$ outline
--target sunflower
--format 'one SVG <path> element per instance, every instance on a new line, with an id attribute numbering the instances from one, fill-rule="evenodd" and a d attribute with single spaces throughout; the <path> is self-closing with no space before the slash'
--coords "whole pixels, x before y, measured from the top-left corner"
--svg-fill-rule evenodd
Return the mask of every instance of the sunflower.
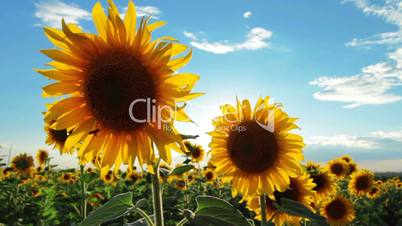
<path id="1" fill-rule="evenodd" d="M 127 178 L 125 179 L 131 183 L 131 184 L 135 184 L 140 178 L 141 180 L 141 176 L 138 172 L 134 171 L 132 172 L 128 172 L 125 178 Z"/>
<path id="2" fill-rule="evenodd" d="M 366 170 L 361 170 L 361 171 L 354 173 L 351 178 L 348 185 L 348 188 L 351 193 L 355 195 L 360 196 L 368 194 L 371 190 L 373 186 L 374 182 L 374 177 L 372 173 Z"/>
<path id="3" fill-rule="evenodd" d="M 36 169 L 36 173 L 40 173 L 44 171 L 42 170 L 44 170 L 42 166 L 40 165 L 41 166 L 37 166 Z"/>
<path id="4" fill-rule="evenodd" d="M 93 157 L 101 156 L 101 173 L 104 177 L 113 166 L 116 171 L 121 164 L 128 164 L 130 168 L 137 159 L 140 164 L 151 164 L 155 158 L 154 144 L 157 148 L 159 157 L 170 163 L 172 149 L 182 153 L 182 138 L 172 123 L 176 120 L 191 122 L 183 107 L 177 107 L 177 103 L 188 101 L 202 95 L 201 93 L 190 93 L 199 77 L 190 73 L 176 73 L 176 71 L 190 61 L 192 53 L 188 47 L 167 36 L 152 40 L 151 33 L 166 23 L 160 21 L 149 24 L 150 18 L 142 18 L 136 30 L 136 13 L 134 4 L 130 0 L 123 20 L 113 0 L 109 0 L 108 16 L 104 11 L 100 2 L 95 4 L 92 11 L 94 21 L 98 34 L 84 33 L 77 25 L 67 24 L 62 19 L 62 30 L 48 27 L 44 28 L 46 35 L 58 49 L 42 50 L 42 53 L 55 60 L 49 64 L 53 69 L 38 70 L 39 73 L 57 82 L 43 88 L 45 97 L 65 97 L 52 105 L 45 114 L 45 122 L 50 124 L 50 129 L 71 131 L 66 140 L 64 149 L 68 151 L 77 144 L 81 144 L 78 154 L 83 163 L 91 161 Z"/>
<path id="5" fill-rule="evenodd" d="M 65 182 L 63 183 L 68 183 L 71 179 L 72 178 L 72 174 L 68 172 L 67 173 L 63 173 L 60 177 L 60 181 Z"/>
<path id="6" fill-rule="evenodd" d="M 51 128 L 50 127 L 46 122 L 45 124 L 45 131 L 47 135 L 45 143 L 49 145 L 49 146 L 53 146 L 53 149 L 59 150 L 62 153 L 66 152 L 64 148 L 65 147 L 65 143 L 67 139 L 69 134 L 68 135 L 67 129 L 56 130 Z"/>
<path id="7" fill-rule="evenodd" d="M 205 153 L 205 151 L 201 145 L 199 145 L 192 143 L 188 141 L 184 141 L 184 144 L 186 148 L 186 155 L 190 157 L 191 157 L 192 162 L 197 163 L 201 162 L 203 160 Z"/>
<path id="8" fill-rule="evenodd" d="M 335 159 L 328 162 L 327 166 L 327 170 L 337 178 L 340 179 L 344 178 L 345 176 L 348 172 L 348 166 L 344 161 L 339 159 Z"/>
<path id="9" fill-rule="evenodd" d="M 380 195 L 381 191 L 379 187 L 377 186 L 373 186 L 370 191 L 367 195 L 370 199 L 374 199 L 376 198 Z"/>
<path id="10" fill-rule="evenodd" d="M 327 200 L 323 205 L 321 209 L 321 215 L 325 217 L 330 225 L 333 226 L 340 226 L 347 225 L 352 222 L 355 216 L 354 209 L 352 203 L 348 200 L 341 196 L 336 196 L 335 198 Z"/>
<path id="11" fill-rule="evenodd" d="M 310 161 L 309 162 L 308 161 L 306 165 L 305 168 L 306 166 L 306 171 L 309 173 L 315 173 L 319 171 L 321 167 L 320 166 L 320 165 L 314 162 Z"/>
<path id="12" fill-rule="evenodd" d="M 209 183 L 213 183 L 215 181 L 216 177 L 216 172 L 215 174 L 214 170 L 210 169 L 206 169 L 204 172 L 204 177 L 206 182 Z"/>
<path id="13" fill-rule="evenodd" d="M 101 175 L 101 177 L 102 181 L 106 184 L 109 184 L 114 185 L 116 183 L 116 179 L 117 179 L 113 172 L 109 170 L 105 175 Z"/>
<path id="14" fill-rule="evenodd" d="M 353 159 L 348 155 L 344 155 L 340 157 L 340 159 L 347 163 L 352 163 L 353 161 Z"/>
<path id="15" fill-rule="evenodd" d="M 285 225 L 285 222 L 293 224 L 298 224 L 301 218 L 296 216 L 290 215 L 284 212 L 278 211 L 275 206 L 274 203 L 280 204 L 281 198 L 285 198 L 300 202 L 301 203 L 311 209 L 313 208 L 309 205 L 312 203 L 314 193 L 313 188 L 315 185 L 311 179 L 305 174 L 294 178 L 290 178 L 290 184 L 288 189 L 283 192 L 275 191 L 274 194 L 274 199 L 270 199 L 270 198 L 266 196 L 266 205 L 267 219 L 272 219 L 272 222 L 276 225 Z M 255 196 L 247 200 L 247 207 L 252 211 L 256 212 L 256 219 L 261 220 L 261 209 L 259 203 L 259 196 Z"/>
<path id="16" fill-rule="evenodd" d="M 12 159 L 11 165 L 16 172 L 20 174 L 30 174 L 33 172 L 34 168 L 34 162 L 33 157 L 28 155 L 25 152 L 24 154 L 20 154 L 16 156 Z"/>
<path id="17" fill-rule="evenodd" d="M 358 171 L 358 168 L 356 163 L 352 162 L 351 162 L 349 163 L 348 164 L 348 170 L 349 168 L 347 175 L 352 175 L 354 173 Z"/>
<path id="18" fill-rule="evenodd" d="M 174 183 L 175 187 L 180 190 L 186 190 L 187 186 L 187 185 L 186 181 L 182 178 L 180 178 L 174 181 Z"/>
<path id="19" fill-rule="evenodd" d="M 210 145 L 212 155 L 211 160 L 216 167 L 216 173 L 224 176 L 223 181 L 232 181 L 232 190 L 233 196 L 240 192 L 244 196 L 266 194 L 272 197 L 275 190 L 282 191 L 286 190 L 290 182 L 290 178 L 298 176 L 303 172 L 299 162 L 303 159 L 302 149 L 304 146 L 302 137 L 288 132 L 298 127 L 293 123 L 298 119 L 289 117 L 280 107 L 268 103 L 270 97 L 262 98 L 260 96 L 253 111 L 247 98 L 240 103 L 237 99 L 237 108 L 230 105 L 225 105 L 221 106 L 222 116 L 217 117 L 213 122 L 215 129 L 208 134 L 212 137 Z"/>
<path id="20" fill-rule="evenodd" d="M 316 185 L 313 189 L 316 193 L 317 200 L 323 200 L 327 199 L 327 197 L 335 192 L 337 187 L 336 180 L 333 175 L 331 175 L 328 171 L 324 170 L 320 170 L 319 172 L 315 174 L 311 174 L 310 177 Z"/>
<path id="21" fill-rule="evenodd" d="M 36 154 L 36 159 L 39 164 L 40 165 L 44 165 L 46 162 L 49 156 L 48 152 L 45 150 L 38 150 Z"/>

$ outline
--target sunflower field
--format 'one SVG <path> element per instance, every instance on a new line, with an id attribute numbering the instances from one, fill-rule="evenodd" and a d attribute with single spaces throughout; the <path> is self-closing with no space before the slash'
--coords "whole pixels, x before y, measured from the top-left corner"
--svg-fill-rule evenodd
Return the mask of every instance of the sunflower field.
<path id="1" fill-rule="evenodd" d="M 196 143 L 197 134 L 181 134 L 174 122 L 193 122 L 186 112 L 186 103 L 205 94 L 192 91 L 201 76 L 178 71 L 191 60 L 192 50 L 173 37 L 165 36 L 153 39 L 151 34 L 166 23 L 162 21 L 151 22 L 150 17 L 137 17 L 135 4 L 130 0 L 123 16 L 113 1 L 109 0 L 106 11 L 99 2 L 93 6 L 92 15 L 97 34 L 84 32 L 79 26 L 61 21 L 61 29 L 46 26 L 43 31 L 55 48 L 40 51 L 52 60 L 44 68 L 35 70 L 50 81 L 43 89 L 43 95 L 48 102 L 43 111 L 43 126 L 47 136 L 44 140 L 49 147 L 62 154 L 76 157 L 80 165 L 76 168 L 62 168 L 54 164 L 48 150 L 38 150 L 35 156 L 24 153 L 13 156 L 8 163 L 0 158 L 0 225 L 51 226 L 55 225 L 102 226 L 110 225 L 139 226 L 197 226 L 348 225 L 402 226 L 402 177 L 378 175 L 360 166 L 348 155 L 343 155 L 324 164 L 305 160 L 303 150 L 306 145 L 302 136 L 295 133 L 297 118 L 289 116 L 282 104 L 273 102 L 269 96 L 261 97 L 253 104 L 247 99 L 234 98 L 235 105 L 227 104 L 220 106 L 220 114 L 211 120 L 214 129 L 208 133 L 210 140 L 208 149 Z M 182 159 L 173 161 L 172 152 L 179 153 Z"/>

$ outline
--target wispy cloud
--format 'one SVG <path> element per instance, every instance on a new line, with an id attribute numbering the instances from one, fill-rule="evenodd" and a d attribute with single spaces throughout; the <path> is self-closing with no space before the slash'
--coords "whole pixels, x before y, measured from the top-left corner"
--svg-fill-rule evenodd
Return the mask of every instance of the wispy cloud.
<path id="1" fill-rule="evenodd" d="M 324 101 L 335 101 L 349 103 L 344 108 L 352 108 L 364 105 L 372 105 L 385 104 L 397 102 L 402 100 L 402 96 L 391 92 L 393 89 L 402 85 L 402 47 L 398 44 L 402 44 L 402 4 L 396 0 L 386 0 L 382 6 L 371 4 L 366 0 L 345 0 L 344 3 L 348 2 L 352 2 L 367 15 L 373 15 L 381 17 L 387 22 L 398 26 L 398 31 L 381 33 L 368 38 L 354 39 L 346 44 L 348 46 L 368 46 L 376 44 L 390 45 L 397 48 L 395 51 L 388 54 L 388 60 L 362 68 L 360 73 L 353 75 L 347 75 L 334 77 L 324 76 L 317 78 L 309 83 L 324 89 L 313 94 L 314 98 Z"/>
<path id="2" fill-rule="evenodd" d="M 35 3 L 36 10 L 34 16 L 41 21 L 35 25 L 42 26 L 61 27 L 61 21 L 64 17 L 65 22 L 78 24 L 84 20 L 92 20 L 91 13 L 75 4 L 69 4 L 59 0 L 47 0 Z M 153 19 L 158 19 L 162 11 L 158 8 L 153 6 L 136 6 L 137 17 L 148 16 L 152 16 Z M 123 7 L 121 18 L 123 18 L 126 11 L 127 11 L 127 7 Z"/>
<path id="3" fill-rule="evenodd" d="M 160 14 L 161 14 L 161 10 L 159 8 L 152 6 L 136 6 L 137 14 L 138 17 L 147 16 L 152 16 L 152 18 L 157 19 L 158 19 Z"/>
<path id="4" fill-rule="evenodd" d="M 380 17 L 384 19 L 388 23 L 396 25 L 399 28 L 395 31 L 387 32 L 375 34 L 371 37 L 365 38 L 356 38 L 345 44 L 348 46 L 368 46 L 377 44 L 380 45 L 393 45 L 402 43 L 402 3 L 398 0 L 386 0 L 382 6 L 369 3 L 369 1 L 365 0 L 345 0 L 344 3 L 351 2 L 353 3 L 367 15 L 372 15 Z"/>
<path id="5" fill-rule="evenodd" d="M 402 47 L 389 55 L 389 61 L 368 66 L 363 68 L 360 74 L 350 76 L 330 77 L 326 76 L 320 77 L 310 82 L 310 84 L 323 88 L 323 90 L 313 94 L 314 98 L 324 101 L 336 101 L 350 103 L 344 107 L 347 108 L 352 108 L 364 105 L 374 105 L 392 103 L 402 100 L 402 96 L 390 93 L 391 89 L 402 85 Z"/>
<path id="6" fill-rule="evenodd" d="M 333 136 L 315 136 L 307 138 L 305 142 L 310 145 L 329 146 L 336 146 L 349 148 L 364 149 L 373 149 L 377 147 L 377 143 L 372 140 L 369 138 L 365 138 L 356 136 L 346 135 L 335 135 Z"/>
<path id="7" fill-rule="evenodd" d="M 184 35 L 192 40 L 190 44 L 196 48 L 209 52 L 216 54 L 224 54 L 236 51 L 245 50 L 254 50 L 266 48 L 270 48 L 270 44 L 267 40 L 272 37 L 272 32 L 263 28 L 259 27 L 255 27 L 250 30 L 247 34 L 245 41 L 238 43 L 229 43 L 226 41 L 219 41 L 211 42 L 205 38 L 201 39 L 197 37 L 194 33 L 184 31 Z"/>
<path id="8" fill-rule="evenodd" d="M 248 11 L 246 11 L 245 13 L 244 11 L 243 17 L 247 19 L 248 18 L 252 16 L 252 12 Z"/>
<path id="9" fill-rule="evenodd" d="M 91 14 L 87 11 L 74 4 L 68 4 L 58 0 L 48 0 L 46 1 L 42 1 L 38 3 L 35 3 L 36 11 L 34 15 L 37 18 L 42 22 L 35 24 L 39 26 L 44 26 L 61 27 L 61 22 L 62 18 L 69 23 L 73 23 L 78 24 L 82 20 L 91 20 Z"/>
<path id="10" fill-rule="evenodd" d="M 392 140 L 398 142 L 402 142 L 402 130 L 398 131 L 377 131 L 372 133 L 372 135 L 380 139 L 387 139 Z"/>

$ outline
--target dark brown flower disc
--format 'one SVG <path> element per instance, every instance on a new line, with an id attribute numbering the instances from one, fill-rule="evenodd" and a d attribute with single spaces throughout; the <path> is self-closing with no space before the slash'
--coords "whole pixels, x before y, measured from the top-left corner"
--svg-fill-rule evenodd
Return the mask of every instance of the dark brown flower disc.
<path id="1" fill-rule="evenodd" d="M 246 131 L 240 131 L 232 130 L 229 135 L 228 142 L 228 149 L 231 159 L 236 166 L 247 173 L 260 173 L 273 166 L 276 161 L 277 161 L 279 153 L 279 148 L 274 133 L 271 132 L 263 128 L 254 121 L 246 121 L 239 124 L 237 128 L 244 128 Z"/>
<path id="2" fill-rule="evenodd" d="M 147 123 L 141 120 L 149 120 L 152 115 L 152 106 L 147 112 L 147 103 L 143 102 L 148 100 L 148 105 L 155 97 L 155 85 L 152 76 L 136 57 L 126 50 L 110 50 L 106 52 L 93 57 L 89 64 L 86 72 L 87 76 L 84 82 L 84 95 L 88 105 L 97 121 L 104 127 L 117 131 L 130 131 L 144 126 Z M 134 121 L 129 114 L 130 107 L 133 101 L 138 101 L 133 107 L 131 112 L 138 121 Z"/>
<path id="3" fill-rule="evenodd" d="M 346 207 L 344 203 L 341 201 L 336 199 L 330 203 L 325 207 L 325 211 L 329 217 L 333 218 L 334 219 L 341 219 L 345 216 L 346 212 Z"/>

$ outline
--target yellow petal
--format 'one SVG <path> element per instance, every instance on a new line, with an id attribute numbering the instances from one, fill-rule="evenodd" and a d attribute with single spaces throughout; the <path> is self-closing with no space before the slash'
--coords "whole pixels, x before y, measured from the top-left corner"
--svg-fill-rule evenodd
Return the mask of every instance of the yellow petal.
<path id="1" fill-rule="evenodd" d="M 67 94 L 79 91 L 80 87 L 80 85 L 74 82 L 58 82 L 60 83 L 56 83 L 48 85 L 42 88 L 44 92 L 43 95 L 44 96 L 55 96 Z"/>
<path id="2" fill-rule="evenodd" d="M 130 43 L 133 39 L 134 40 L 136 29 L 136 12 L 135 5 L 132 0 L 130 0 L 128 4 L 128 8 L 127 11 L 125 15 L 124 22 L 129 39 Z"/>
<path id="3" fill-rule="evenodd" d="M 56 121 L 56 122 L 51 125 L 51 128 L 56 130 L 60 130 L 69 128 L 75 125 L 79 122 L 88 114 L 88 110 L 86 107 L 82 106 L 67 113 L 63 115 L 59 118 Z"/>
<path id="4" fill-rule="evenodd" d="M 95 26 L 98 33 L 101 38 L 106 41 L 106 25 L 107 17 L 102 6 L 100 2 L 97 2 L 94 6 L 92 10 L 92 15 Z"/>

